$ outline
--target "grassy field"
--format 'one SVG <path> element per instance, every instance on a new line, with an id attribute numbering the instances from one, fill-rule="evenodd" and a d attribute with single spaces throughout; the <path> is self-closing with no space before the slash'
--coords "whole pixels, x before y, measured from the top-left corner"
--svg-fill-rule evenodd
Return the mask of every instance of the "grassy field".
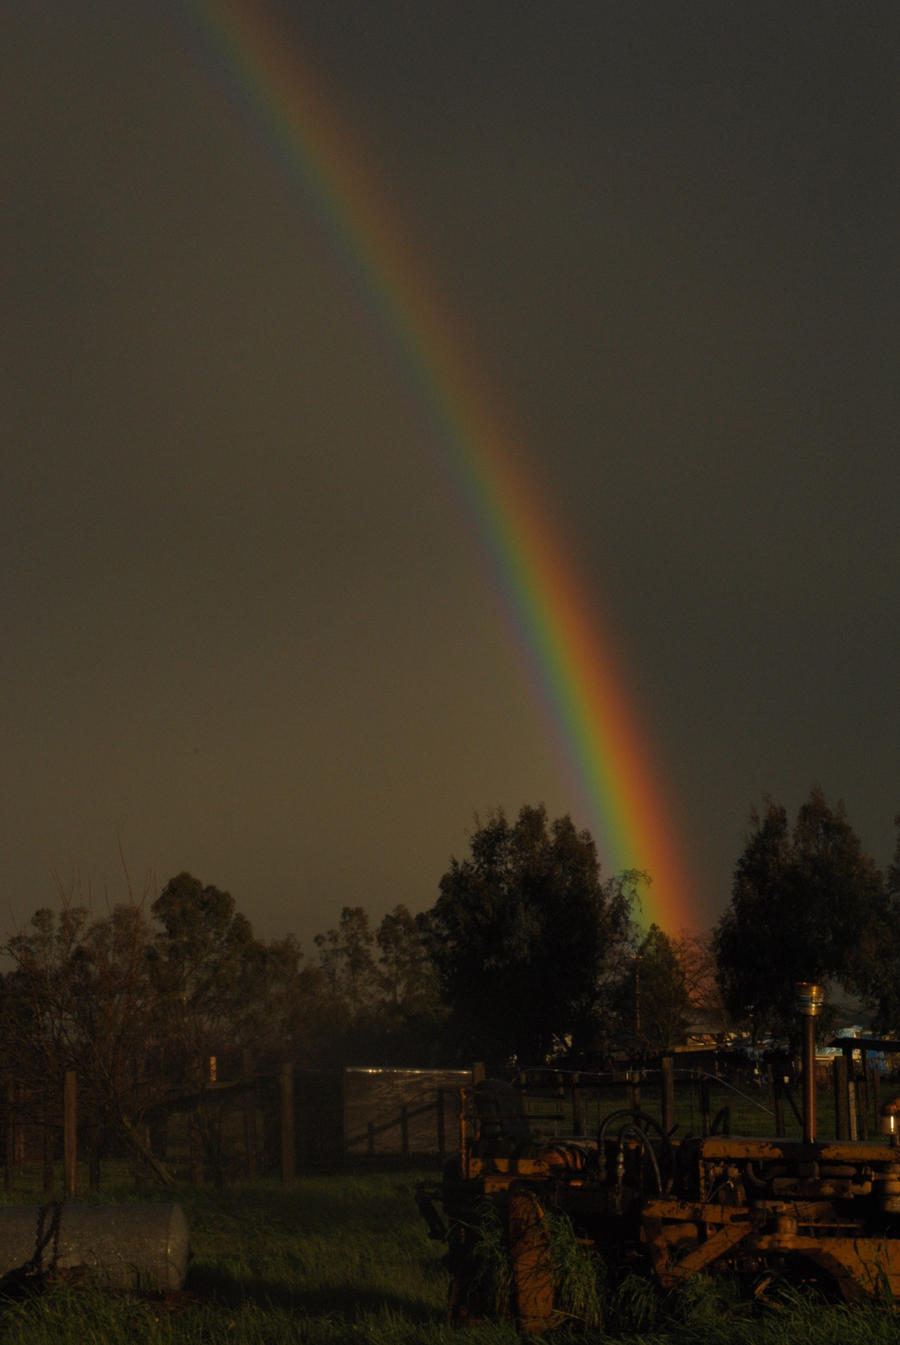
<path id="1" fill-rule="evenodd" d="M 185 1295 L 173 1303 L 57 1285 L 30 1297 L 0 1302 L 1 1345 L 189 1345 L 280 1345 L 419 1345 L 513 1345 L 519 1338 L 509 1323 L 487 1324 L 458 1333 L 444 1323 L 447 1282 L 440 1260 L 443 1248 L 429 1240 L 413 1204 L 416 1180 L 435 1173 L 382 1173 L 304 1177 L 288 1190 L 274 1182 L 241 1183 L 223 1192 L 186 1189 L 178 1193 L 191 1225 L 192 1258 Z M 900 1341 L 900 1316 L 887 1307 L 867 1310 L 827 1307 L 787 1288 L 764 1305 L 741 1303 L 729 1285 L 698 1281 L 661 1300 L 645 1281 L 634 1278 L 601 1295 L 604 1325 L 586 1330 L 577 1321 L 553 1335 L 553 1342 L 622 1342 L 634 1345 L 769 1345 L 864 1345 Z M 103 1191 L 101 1201 L 138 1199 L 133 1189 Z M 15 1203 L 41 1199 L 20 1190 Z"/>

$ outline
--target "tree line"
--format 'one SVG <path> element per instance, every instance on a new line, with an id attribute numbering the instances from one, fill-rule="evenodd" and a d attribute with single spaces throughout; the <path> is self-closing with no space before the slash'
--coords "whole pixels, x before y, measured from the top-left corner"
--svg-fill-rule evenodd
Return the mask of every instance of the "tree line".
<path id="1" fill-rule="evenodd" d="M 147 1119 L 173 1085 L 200 1093 L 209 1083 L 208 1059 L 229 1049 L 314 1067 L 346 1063 L 424 1067 L 485 1061 L 492 1070 L 553 1060 L 579 1067 L 601 1067 L 615 1049 L 646 1055 L 671 1049 L 699 1015 L 711 1031 L 742 1021 L 756 1032 L 784 1030 L 790 1022 L 792 987 L 798 979 L 838 984 L 868 999 L 883 1030 L 898 1024 L 900 843 L 886 875 L 865 855 L 840 803 L 833 810 L 815 789 L 791 826 L 782 806 L 770 802 L 752 814 L 746 843 L 736 865 L 730 905 L 710 935 L 673 935 L 639 925 L 641 895 L 651 878 L 638 870 L 603 878 L 593 838 L 565 817 L 550 821 L 543 807 L 524 806 L 512 822 L 501 811 L 476 824 L 467 856 L 451 859 L 432 908 L 415 915 L 400 903 L 374 926 L 364 906 L 344 906 L 336 926 L 317 936 L 308 959 L 295 938 L 261 941 L 231 895 L 183 871 L 154 895 L 147 889 L 97 916 L 74 892 L 62 893 L 57 909 L 40 909 L 4 946 L 13 968 L 0 979 L 0 1072 L 39 1092 L 74 1068 L 86 1110 L 161 1177 L 165 1174 L 148 1140 Z"/>

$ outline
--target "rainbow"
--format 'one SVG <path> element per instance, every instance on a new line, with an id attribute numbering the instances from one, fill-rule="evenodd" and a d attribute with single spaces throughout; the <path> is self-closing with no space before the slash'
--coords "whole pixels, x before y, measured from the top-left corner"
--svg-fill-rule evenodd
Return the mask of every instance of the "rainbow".
<path id="1" fill-rule="evenodd" d="M 446 309 L 433 298 L 428 279 L 351 141 L 295 39 L 284 41 L 265 5 L 238 0 L 186 0 L 188 16 L 196 16 L 215 77 L 256 132 L 307 206 L 313 208 L 332 247 L 387 339 L 441 446 L 441 467 L 451 478 L 477 533 L 494 586 L 574 794 L 595 841 L 606 873 L 637 867 L 651 873 L 652 885 L 644 897 L 643 917 L 674 933 L 697 925 L 695 906 L 660 785 L 661 776 L 623 688 L 622 664 L 609 633 L 602 630 L 567 553 L 519 460 L 515 445 L 451 331 Z"/>

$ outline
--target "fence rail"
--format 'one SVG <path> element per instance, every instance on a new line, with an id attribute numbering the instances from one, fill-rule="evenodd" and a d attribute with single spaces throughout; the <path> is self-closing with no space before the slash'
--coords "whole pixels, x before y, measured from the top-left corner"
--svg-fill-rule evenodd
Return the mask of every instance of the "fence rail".
<path id="1" fill-rule="evenodd" d="M 436 1161 L 455 1151 L 459 1141 L 460 1091 L 484 1077 L 484 1070 L 409 1070 L 369 1068 L 306 1071 L 286 1062 L 277 1069 L 256 1073 L 245 1057 L 235 1078 L 227 1081 L 213 1064 L 204 1080 L 189 1089 L 164 1089 L 160 1101 L 140 1118 L 138 1127 L 143 1144 L 181 1180 L 218 1182 L 270 1173 L 289 1183 L 299 1171 L 379 1160 Z M 720 1128 L 750 1135 L 803 1133 L 792 1075 L 778 1063 L 770 1063 L 759 1077 L 695 1065 L 680 1067 L 677 1057 L 668 1057 L 654 1070 L 637 1064 L 602 1073 L 531 1070 L 517 1076 L 523 1109 L 535 1139 L 596 1135 L 602 1118 L 621 1108 L 640 1109 L 660 1117 L 664 1130 L 703 1135 Z M 10 1193 L 28 1170 L 40 1169 L 44 1190 L 74 1195 L 80 1184 L 99 1189 L 101 1163 L 129 1161 L 137 1181 L 147 1176 L 140 1162 L 83 1102 L 79 1116 L 78 1081 L 71 1070 L 56 1085 L 35 1096 L 17 1079 L 0 1080 L 0 1140 L 4 1192 Z M 842 1055 L 818 1080 L 818 1131 L 822 1138 L 863 1139 L 877 1134 L 882 1095 L 893 1095 L 878 1074 L 852 1067 Z"/>

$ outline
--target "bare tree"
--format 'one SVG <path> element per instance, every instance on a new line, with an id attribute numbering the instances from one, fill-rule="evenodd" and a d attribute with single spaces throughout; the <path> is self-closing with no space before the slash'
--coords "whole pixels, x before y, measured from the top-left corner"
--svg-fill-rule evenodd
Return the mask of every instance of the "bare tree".
<path id="1" fill-rule="evenodd" d="M 46 1100 L 69 1068 L 76 1071 L 85 1107 L 164 1182 L 171 1182 L 171 1174 L 152 1153 L 140 1123 L 159 1101 L 160 1082 L 147 1065 L 154 1043 L 152 1025 L 160 1023 L 161 997 L 149 974 L 150 930 L 145 908 L 148 893 L 113 907 L 104 917 L 94 917 L 87 905 L 79 904 L 80 890 L 66 892 L 60 887 L 60 910 L 40 909 L 3 948 L 15 965 L 4 981 L 9 1026 L 5 1046 L 6 1064 L 35 1098 Z"/>

